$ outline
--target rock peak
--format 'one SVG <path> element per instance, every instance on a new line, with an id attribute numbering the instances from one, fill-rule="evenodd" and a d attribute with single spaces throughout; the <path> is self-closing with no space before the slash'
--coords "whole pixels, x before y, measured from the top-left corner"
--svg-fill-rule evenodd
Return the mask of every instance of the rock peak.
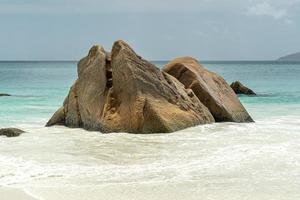
<path id="1" fill-rule="evenodd" d="M 141 57 L 136 54 L 136 53 L 127 43 L 122 40 L 117 40 L 119 41 L 114 42 L 111 53 L 111 57 L 114 58 L 118 56 L 120 52 L 126 52 L 124 53 L 128 56 L 131 56 L 140 58 Z"/>

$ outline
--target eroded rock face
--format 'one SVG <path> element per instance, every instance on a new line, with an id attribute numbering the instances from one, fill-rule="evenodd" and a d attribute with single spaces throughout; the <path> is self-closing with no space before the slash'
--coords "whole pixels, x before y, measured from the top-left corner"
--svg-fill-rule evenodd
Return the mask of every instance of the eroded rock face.
<path id="1" fill-rule="evenodd" d="M 111 54 L 105 52 L 103 48 L 99 46 L 95 46 L 90 50 L 89 54 L 78 63 L 78 77 L 65 100 L 62 108 L 57 111 L 47 124 L 49 126 L 61 124 L 71 127 L 81 127 L 88 130 L 94 130 L 104 132 L 155 133 L 161 133 L 177 131 L 185 128 L 201 124 L 211 123 L 215 121 L 210 111 L 197 97 L 191 89 L 187 89 L 176 79 L 170 75 L 161 71 L 152 64 L 138 56 L 124 41 L 117 41 L 113 46 Z"/>
<path id="2" fill-rule="evenodd" d="M 254 95 L 256 95 L 256 93 L 252 90 L 245 86 L 240 82 L 238 81 L 234 81 L 236 82 L 233 82 L 230 86 L 236 94 Z"/>
<path id="3" fill-rule="evenodd" d="M 0 129 L 0 136 L 15 137 L 16 137 L 22 134 L 23 132 L 24 134 L 24 131 L 16 128 L 2 128 L 4 129 Z"/>
<path id="4" fill-rule="evenodd" d="M 226 121 L 233 122 L 254 122 L 243 106 L 236 95 L 230 87 L 223 78 L 215 73 L 209 71 L 204 68 L 200 65 L 198 61 L 193 58 L 189 57 L 184 57 L 175 59 L 167 64 L 162 70 L 173 76 L 181 82 L 187 88 L 192 90 L 203 104 L 208 108 L 214 117 L 217 122 L 222 122 Z"/>

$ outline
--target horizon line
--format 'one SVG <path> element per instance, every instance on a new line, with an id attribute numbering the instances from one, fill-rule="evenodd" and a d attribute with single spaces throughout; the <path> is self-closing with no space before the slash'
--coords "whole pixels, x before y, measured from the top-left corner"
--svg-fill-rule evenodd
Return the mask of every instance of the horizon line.
<path id="1" fill-rule="evenodd" d="M 294 60 L 288 61 L 284 61 L 276 59 L 272 60 L 264 60 L 260 59 L 256 60 L 252 59 L 247 60 L 245 59 L 240 59 L 226 60 L 218 59 L 206 60 L 208 59 L 203 60 L 197 59 L 198 61 L 203 62 L 233 62 L 231 61 L 240 62 L 253 62 L 257 61 L 266 62 L 274 61 L 285 62 L 300 62 L 298 61 L 292 61 Z M 0 60 L 0 62 L 77 62 L 80 60 L 46 60 L 48 59 L 42 60 L 36 60 L 32 59 L 34 60 Z M 154 62 L 165 62 L 173 60 L 174 59 L 160 59 L 156 60 L 154 59 L 150 59 L 147 61 Z"/>

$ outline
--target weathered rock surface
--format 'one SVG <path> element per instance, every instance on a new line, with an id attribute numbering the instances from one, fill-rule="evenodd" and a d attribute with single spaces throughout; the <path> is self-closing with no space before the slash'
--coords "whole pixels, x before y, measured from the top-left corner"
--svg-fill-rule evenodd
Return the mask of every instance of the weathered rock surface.
<path id="1" fill-rule="evenodd" d="M 215 121 L 210 111 L 197 97 L 192 90 L 186 88 L 176 79 L 170 75 L 161 71 L 152 64 L 138 56 L 124 41 L 118 41 L 114 43 L 111 54 L 107 53 L 102 47 L 98 46 L 92 47 L 88 55 L 78 63 L 78 78 L 71 88 L 68 96 L 65 100 L 62 108 L 57 111 L 47 124 L 49 126 L 61 124 L 71 127 L 81 127 L 88 130 L 94 130 L 104 132 L 157 133 L 172 132 L 196 125 L 210 123 Z"/>
<path id="2" fill-rule="evenodd" d="M 10 94 L 2 93 L 0 93 L 0 97 L 5 96 L 12 96 Z"/>
<path id="3" fill-rule="evenodd" d="M 256 95 L 256 93 L 252 90 L 245 86 L 240 82 L 238 81 L 234 81 L 236 82 L 233 82 L 230 86 L 236 94 L 254 95 Z"/>
<path id="4" fill-rule="evenodd" d="M 254 122 L 243 106 L 236 95 L 230 87 L 223 78 L 215 73 L 209 71 L 204 68 L 200 65 L 198 61 L 193 58 L 189 57 L 183 57 L 175 59 L 167 64 L 162 70 L 173 76 L 181 82 L 187 89 L 191 89 L 196 95 L 199 99 L 210 111 L 214 117 L 215 121 L 220 122 L 228 121 L 233 122 Z"/>
<path id="5" fill-rule="evenodd" d="M 24 131 L 19 129 L 13 128 L 2 128 L 4 129 L 0 129 L 0 136 L 15 137 L 16 137 L 22 134 L 23 132 L 24 134 Z"/>

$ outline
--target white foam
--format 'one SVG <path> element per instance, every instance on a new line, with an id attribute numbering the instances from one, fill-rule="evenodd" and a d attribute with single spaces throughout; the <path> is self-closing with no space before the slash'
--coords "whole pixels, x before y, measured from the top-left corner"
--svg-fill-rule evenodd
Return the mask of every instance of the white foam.
<path id="1" fill-rule="evenodd" d="M 16 138 L 0 138 L 0 185 L 24 188 L 39 193 L 38 197 L 42 198 L 44 194 L 38 192 L 42 188 L 60 188 L 76 187 L 80 188 L 105 187 L 112 184 L 121 187 L 134 184 L 149 185 L 157 183 L 158 185 L 181 184 L 190 182 L 197 188 L 201 186 L 201 191 L 219 190 L 221 187 L 232 188 L 241 194 L 248 192 L 255 194 L 261 187 L 271 193 L 280 188 L 282 192 L 288 192 L 293 195 L 300 194 L 296 189 L 300 182 L 300 133 L 299 118 L 294 116 L 283 116 L 283 117 L 265 120 L 259 120 L 255 123 L 247 124 L 225 123 L 214 124 L 195 127 L 172 134 L 138 135 L 122 134 L 100 134 L 96 132 L 89 132 L 79 129 L 71 129 L 63 127 L 46 128 L 41 126 L 31 125 L 23 128 L 28 132 Z"/>

